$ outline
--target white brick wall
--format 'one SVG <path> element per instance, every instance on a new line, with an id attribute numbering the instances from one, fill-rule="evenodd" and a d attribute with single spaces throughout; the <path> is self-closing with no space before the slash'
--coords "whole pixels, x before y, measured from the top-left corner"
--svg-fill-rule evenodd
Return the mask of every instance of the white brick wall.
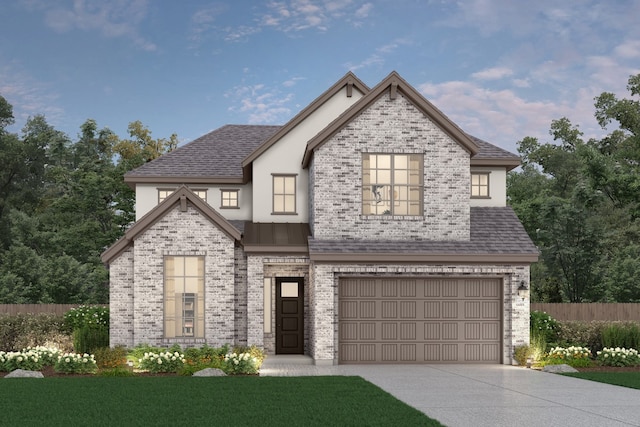
<path id="1" fill-rule="evenodd" d="M 312 207 L 310 217 L 315 239 L 383 239 L 468 240 L 470 236 L 469 205 L 470 162 L 468 153 L 401 95 L 394 100 L 385 94 L 315 152 L 310 177 Z M 362 216 L 362 153 L 422 153 L 424 157 L 424 216 L 406 217 Z"/>
<path id="2" fill-rule="evenodd" d="M 169 345 L 175 340 L 164 340 L 163 309 L 164 283 L 163 278 L 163 258 L 170 255 L 205 256 L 205 342 L 212 346 L 221 346 L 227 343 L 234 344 L 236 335 L 235 324 L 235 301 L 236 293 L 234 279 L 234 241 L 209 221 L 198 211 L 190 206 L 186 212 L 182 212 L 176 207 L 134 240 L 133 248 L 122 253 L 112 264 L 111 289 L 117 314 L 112 316 L 111 345 L 122 343 L 129 346 L 145 343 L 158 346 Z M 176 339 L 180 344 L 189 345 L 191 341 Z M 130 321 L 134 322 L 132 332 L 127 326 Z"/>

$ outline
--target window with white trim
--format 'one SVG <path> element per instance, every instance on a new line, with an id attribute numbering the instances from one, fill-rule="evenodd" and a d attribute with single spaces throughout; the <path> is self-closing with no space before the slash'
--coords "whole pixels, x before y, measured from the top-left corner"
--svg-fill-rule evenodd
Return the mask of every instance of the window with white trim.
<path id="1" fill-rule="evenodd" d="M 204 256 L 165 256 L 164 261 L 164 330 L 165 338 L 204 338 Z"/>
<path id="2" fill-rule="evenodd" d="M 423 154 L 371 154 L 367 153 L 362 156 L 362 215 L 371 215 L 421 216 L 423 207 L 423 175 L 422 171 L 423 159 Z"/>

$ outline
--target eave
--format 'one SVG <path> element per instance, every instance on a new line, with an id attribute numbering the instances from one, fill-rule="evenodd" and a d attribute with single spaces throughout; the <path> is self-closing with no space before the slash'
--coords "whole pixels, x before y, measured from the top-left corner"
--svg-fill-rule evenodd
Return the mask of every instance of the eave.
<path id="1" fill-rule="evenodd" d="M 517 264 L 528 265 L 538 260 L 538 256 L 534 254 L 444 254 L 396 253 L 355 253 L 333 252 L 324 252 L 320 253 L 309 253 L 310 260 L 316 262 L 345 263 L 391 263 L 395 264 L 412 263 L 467 264 L 508 264 L 506 265 Z"/>

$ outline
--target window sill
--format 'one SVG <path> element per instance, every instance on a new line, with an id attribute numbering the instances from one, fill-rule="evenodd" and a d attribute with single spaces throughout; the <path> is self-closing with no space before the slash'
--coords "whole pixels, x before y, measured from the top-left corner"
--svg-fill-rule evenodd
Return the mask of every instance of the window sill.
<path id="1" fill-rule="evenodd" d="M 234 207 L 228 206 L 220 206 L 219 209 L 229 210 L 233 210 L 235 209 L 239 210 L 241 208 L 238 206 L 232 206 Z"/>
<path id="2" fill-rule="evenodd" d="M 360 215 L 360 218 L 364 220 L 382 220 L 405 221 L 423 221 L 425 217 L 423 215 L 417 216 L 390 215 Z"/>
<path id="3" fill-rule="evenodd" d="M 272 212 L 271 215 L 284 216 L 296 216 L 299 215 L 295 212 Z"/>
<path id="4" fill-rule="evenodd" d="M 491 199 L 491 197 L 489 196 L 472 196 L 469 198 L 474 199 Z"/>
<path id="5" fill-rule="evenodd" d="M 164 343 L 162 344 L 203 344 L 207 343 L 205 338 L 182 337 L 176 337 L 174 338 L 163 338 L 162 342 Z"/>

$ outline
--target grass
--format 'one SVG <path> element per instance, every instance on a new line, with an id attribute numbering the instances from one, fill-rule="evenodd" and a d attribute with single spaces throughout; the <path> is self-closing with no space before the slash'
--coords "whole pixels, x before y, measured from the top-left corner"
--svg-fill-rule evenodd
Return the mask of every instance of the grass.
<path id="1" fill-rule="evenodd" d="M 640 372 L 582 372 L 578 373 L 573 373 L 565 374 L 563 375 L 589 380 L 636 389 L 640 389 Z"/>
<path id="2" fill-rule="evenodd" d="M 360 377 L 267 377 L 248 376 L 204 378 L 182 377 L 97 378 L 92 377 L 29 379 L 1 379 L 2 425 L 26 426 L 87 425 L 97 426 L 230 425 L 236 426 L 255 425 L 265 426 L 298 425 L 310 426 L 345 425 L 365 425 L 369 426 L 402 425 L 441 426 L 439 422 L 431 419 Z"/>

